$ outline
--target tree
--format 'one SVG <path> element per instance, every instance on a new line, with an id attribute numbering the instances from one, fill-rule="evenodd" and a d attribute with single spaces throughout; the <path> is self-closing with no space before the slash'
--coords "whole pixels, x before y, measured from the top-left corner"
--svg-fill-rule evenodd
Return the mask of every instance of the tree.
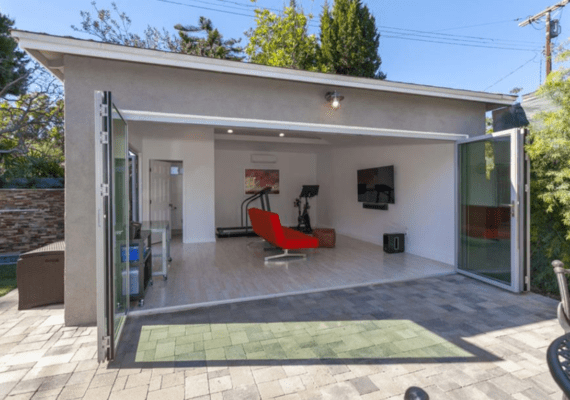
<path id="1" fill-rule="evenodd" d="M 7 16 L 0 13 L 0 98 L 4 98 L 7 94 L 15 96 L 25 93 L 28 83 L 29 74 L 26 66 L 29 61 L 23 51 L 17 49 L 17 43 L 10 35 L 10 31 L 13 27 L 14 21 Z"/>
<path id="2" fill-rule="evenodd" d="M 533 285 L 542 291 L 557 293 L 556 280 L 550 262 L 554 259 L 560 259 L 566 263 L 570 263 L 570 80 L 570 69 L 562 67 L 548 75 L 547 81 L 537 90 L 537 95 L 544 97 L 554 106 L 554 111 L 544 111 L 538 114 L 531 124 L 529 142 L 526 146 L 531 162 L 531 252 Z M 563 50 L 557 60 L 563 63 L 570 60 L 570 50 Z"/>
<path id="3" fill-rule="evenodd" d="M 7 181 L 18 178 L 32 178 L 63 177 L 64 148 L 63 95 L 60 84 L 50 77 L 47 72 L 39 70 L 31 74 L 31 86 L 35 89 L 10 100 L 4 98 L 0 103 L 0 180 Z"/>
<path id="4" fill-rule="evenodd" d="M 124 12 L 120 12 L 116 4 L 112 3 L 112 11 L 107 9 L 98 9 L 94 0 L 91 4 L 95 10 L 97 16 L 93 17 L 89 11 L 81 11 L 80 14 L 82 18 L 81 27 L 71 26 L 75 31 L 82 32 L 97 37 L 103 42 L 117 44 L 133 47 L 180 52 L 180 39 L 168 32 L 163 27 L 162 31 L 148 25 L 142 36 L 134 33 L 130 32 L 131 20 Z M 113 11 L 119 19 L 113 18 Z"/>
<path id="5" fill-rule="evenodd" d="M 381 59 L 378 53 L 380 35 L 377 30 L 374 16 L 371 15 L 367 6 L 363 6 L 360 0 L 336 0 L 331 11 L 325 1 L 321 18 L 321 29 L 320 62 L 326 70 L 331 71 L 338 74 L 381 79 L 385 79 L 386 75 L 380 71 Z"/>
<path id="6" fill-rule="evenodd" d="M 308 23 L 312 16 L 308 15 L 297 9 L 295 2 L 291 1 L 290 5 L 284 9 L 283 13 L 279 15 L 267 10 L 256 9 L 256 27 L 245 34 L 249 37 L 249 42 L 245 50 L 251 62 L 266 65 L 299 69 L 313 71 L 323 71 L 318 62 L 318 41 L 316 35 L 308 35 Z"/>
<path id="7" fill-rule="evenodd" d="M 64 140 L 63 119 L 63 94 L 61 85 L 36 63 L 30 62 L 22 51 L 17 49 L 17 43 L 9 34 L 9 30 L 15 23 L 6 16 L 0 14 L 0 88 L 0 177 L 3 181 L 16 178 L 45 177 L 63 177 L 63 144 Z"/>
<path id="8" fill-rule="evenodd" d="M 178 23 L 174 28 L 179 31 L 180 40 L 180 51 L 187 54 L 215 58 L 234 60 L 240 61 L 244 58 L 241 54 L 244 50 L 237 45 L 242 39 L 232 39 L 224 40 L 222 35 L 218 30 L 214 28 L 211 20 L 202 16 L 200 17 L 198 26 L 184 26 Z M 188 33 L 201 33 L 205 33 L 205 37 Z"/>

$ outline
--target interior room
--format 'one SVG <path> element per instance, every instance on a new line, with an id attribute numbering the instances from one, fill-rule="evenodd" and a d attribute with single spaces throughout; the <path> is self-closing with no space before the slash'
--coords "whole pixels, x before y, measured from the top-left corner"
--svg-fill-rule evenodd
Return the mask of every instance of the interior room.
<path id="1" fill-rule="evenodd" d="M 180 160 L 168 166 L 180 167 L 178 178 L 182 191 L 180 226 L 171 219 L 172 237 L 167 280 L 160 275 L 160 244 L 153 245 L 155 275 L 145 294 L 144 305 L 133 307 L 132 312 L 144 313 L 197 307 L 206 304 L 215 304 L 348 287 L 354 287 L 382 282 L 392 282 L 455 273 L 455 206 L 454 141 L 427 139 L 339 134 L 247 128 L 198 126 L 186 124 L 129 121 L 129 141 L 141 150 L 141 176 L 142 220 L 152 220 L 151 188 L 144 182 L 150 182 L 152 160 Z M 320 185 L 318 194 L 308 200 L 311 227 L 318 229 L 335 229 L 335 247 L 299 250 L 307 259 L 291 257 L 265 262 L 264 257 L 280 253 L 280 249 L 267 249 L 267 244 L 258 236 L 216 237 L 216 227 L 240 227 L 251 222 L 243 220 L 241 204 L 247 197 L 247 175 L 251 170 L 278 171 L 278 193 L 268 195 L 270 211 L 278 214 L 282 226 L 297 228 L 300 208 L 294 205 L 304 185 Z M 358 170 L 393 166 L 394 197 L 386 209 L 367 209 L 358 196 Z M 386 232 L 404 234 L 403 252 L 390 254 L 383 251 L 383 237 Z M 263 207 L 258 198 L 249 207 Z"/>

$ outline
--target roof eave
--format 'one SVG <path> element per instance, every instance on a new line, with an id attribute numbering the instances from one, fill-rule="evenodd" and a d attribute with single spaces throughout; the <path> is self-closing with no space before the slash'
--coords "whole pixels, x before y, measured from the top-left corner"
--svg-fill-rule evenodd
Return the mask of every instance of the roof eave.
<path id="1" fill-rule="evenodd" d="M 60 79 L 64 78 L 63 69 L 50 66 L 50 62 L 43 56 L 42 52 L 48 52 L 158 65 L 232 74 L 326 85 L 329 86 L 373 90 L 406 94 L 445 98 L 486 103 L 487 111 L 513 104 L 516 100 L 517 96 L 445 88 L 344 76 L 274 67 L 174 53 L 116 45 L 112 44 L 17 30 L 12 30 L 11 34 L 23 49 Z"/>

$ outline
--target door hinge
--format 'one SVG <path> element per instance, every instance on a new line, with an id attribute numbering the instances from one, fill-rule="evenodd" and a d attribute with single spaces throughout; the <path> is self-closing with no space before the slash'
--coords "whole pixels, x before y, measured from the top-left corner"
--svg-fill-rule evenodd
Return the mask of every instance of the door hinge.
<path id="1" fill-rule="evenodd" d="M 109 194 L 109 185 L 107 184 L 101 184 L 101 196 L 108 196 Z"/>
<path id="2" fill-rule="evenodd" d="M 100 142 L 103 144 L 108 144 L 108 140 L 109 136 L 107 132 L 100 131 Z"/>
<path id="3" fill-rule="evenodd" d="M 108 116 L 108 109 L 105 104 L 99 104 L 99 115 L 100 117 L 104 117 Z"/>
<path id="4" fill-rule="evenodd" d="M 106 351 L 111 348 L 111 343 L 110 345 L 111 340 L 110 336 L 103 336 L 102 339 L 101 345 L 103 350 Z"/>

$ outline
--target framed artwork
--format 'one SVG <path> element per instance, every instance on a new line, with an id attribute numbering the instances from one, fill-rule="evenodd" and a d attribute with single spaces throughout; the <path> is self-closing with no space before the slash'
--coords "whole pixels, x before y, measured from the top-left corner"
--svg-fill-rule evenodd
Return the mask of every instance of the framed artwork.
<path id="1" fill-rule="evenodd" d="M 279 170 L 261 169 L 245 169 L 245 194 L 253 194 L 269 186 L 273 189 L 268 193 L 273 194 L 279 194 Z"/>

